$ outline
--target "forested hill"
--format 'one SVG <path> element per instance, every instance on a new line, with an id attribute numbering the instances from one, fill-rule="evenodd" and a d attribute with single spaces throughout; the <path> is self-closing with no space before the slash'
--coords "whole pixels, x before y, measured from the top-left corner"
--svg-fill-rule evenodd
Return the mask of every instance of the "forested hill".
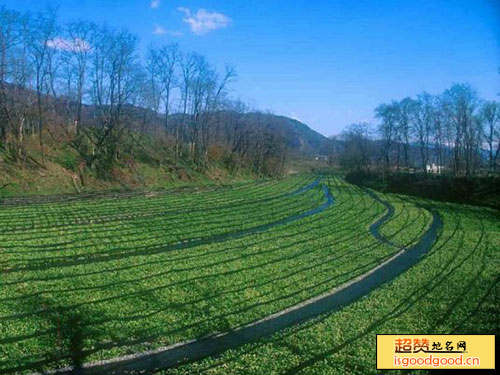
<path id="1" fill-rule="evenodd" d="M 306 156 L 312 156 L 320 154 L 326 154 L 327 150 L 327 145 L 330 140 L 328 138 L 312 129 L 307 125 L 297 120 L 284 116 L 267 113 L 257 112 L 251 112 L 240 115 L 240 120 L 242 125 L 250 129 L 256 124 L 265 124 L 267 130 L 275 134 L 276 137 L 284 139 L 289 157 Z M 234 128 L 225 130 L 229 131 L 235 131 L 233 122 L 227 122 L 228 126 Z"/>
<path id="2" fill-rule="evenodd" d="M 232 179 L 236 176 L 268 176 L 286 173 L 288 163 L 294 159 L 327 154 L 329 139 L 299 121 L 283 116 L 260 112 L 230 110 L 219 110 L 211 113 L 209 117 L 196 120 L 193 115 L 176 113 L 166 116 L 139 105 L 125 104 L 120 110 L 118 122 L 112 137 L 105 138 L 109 129 L 107 119 L 112 119 L 113 107 L 82 103 L 80 125 L 75 121 L 72 113 L 77 107 L 76 103 L 65 98 L 44 95 L 44 128 L 40 139 L 39 124 L 35 108 L 20 105 L 24 102 L 36 102 L 36 94 L 33 90 L 3 84 L 4 97 L 14 102 L 22 119 L 22 134 L 0 116 L 0 195 L 39 194 L 113 188 L 152 186 L 168 186 L 189 181 Z M 206 149 L 205 164 L 200 167 L 193 149 L 194 142 L 204 142 Z M 105 146 L 99 151 L 99 142 Z M 109 156 L 108 150 L 114 151 Z"/>
<path id="3" fill-rule="evenodd" d="M 210 136 L 217 144 L 226 143 L 233 143 L 232 150 L 238 152 L 236 142 L 225 142 L 233 138 L 249 136 L 265 133 L 272 137 L 277 146 L 284 142 L 287 158 L 304 157 L 319 155 L 325 155 L 328 151 L 328 143 L 332 141 L 300 121 L 285 116 L 256 111 L 242 112 L 230 110 L 219 110 L 212 121 L 207 122 L 209 129 Z M 184 116 L 178 113 L 171 114 L 167 123 L 164 114 L 156 114 L 149 109 L 135 106 L 128 106 L 128 112 L 133 115 L 129 117 L 130 125 L 138 131 L 153 133 L 157 128 L 174 135 L 177 128 L 181 128 L 185 131 L 180 135 L 186 142 L 189 138 L 189 125 L 192 119 L 189 115 Z M 93 106 L 83 106 L 83 121 L 91 124 L 96 114 Z"/>
<path id="4" fill-rule="evenodd" d="M 1 8 L 0 13 L 1 36 L 0 57 L 0 194 L 31 191 L 55 176 L 61 177 L 46 185 L 48 191 L 53 192 L 63 179 L 70 182 L 70 189 L 90 189 L 99 184 L 117 184 L 131 186 L 157 185 L 168 180 L 215 179 L 230 179 L 236 176 L 259 177 L 279 176 L 287 172 L 290 160 L 324 153 L 328 139 L 301 123 L 285 117 L 250 111 L 246 104 L 231 96 L 229 87 L 238 75 L 231 65 L 219 70 L 199 53 L 182 51 L 176 43 L 150 46 L 144 56 L 140 52 L 140 38 L 126 30 L 118 30 L 84 21 L 73 24 L 59 24 L 55 12 L 22 14 L 17 11 Z"/>
<path id="5" fill-rule="evenodd" d="M 282 128 L 284 132 L 288 148 L 299 155 L 313 155 L 326 153 L 326 146 L 330 139 L 312 129 L 307 125 L 297 120 L 286 117 L 269 114 L 248 114 L 249 117 L 256 115 L 267 116 L 269 119 L 269 127 L 276 127 L 277 132 Z"/>

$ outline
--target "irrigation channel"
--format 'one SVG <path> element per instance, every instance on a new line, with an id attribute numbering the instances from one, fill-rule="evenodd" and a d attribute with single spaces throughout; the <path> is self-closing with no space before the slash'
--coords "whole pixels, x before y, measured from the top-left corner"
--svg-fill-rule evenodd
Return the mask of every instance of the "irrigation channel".
<path id="1" fill-rule="evenodd" d="M 51 371 L 46 374 L 122 374 L 141 373 L 174 367 L 215 355 L 271 335 L 287 327 L 302 323 L 321 314 L 336 311 L 366 295 L 371 291 L 394 278 L 417 263 L 431 248 L 435 242 L 442 223 L 440 215 L 429 207 L 422 207 L 432 212 L 432 223 L 419 240 L 408 248 L 401 248 L 391 257 L 365 273 L 325 293 L 258 320 L 226 332 L 214 334 L 149 351 L 86 364 L 79 368 L 68 367 Z M 312 210 L 271 223 L 245 230 L 211 237 L 181 245 L 190 247 L 203 243 L 217 242 L 240 237 L 267 230 L 275 226 L 287 224 L 305 217 L 314 215 L 323 211 L 334 204 L 335 200 L 328 188 L 317 180 L 309 185 L 288 194 L 300 194 L 319 185 L 323 188 L 325 202 Z M 386 209 L 385 215 L 373 223 L 369 229 L 370 234 L 379 241 L 394 247 L 399 247 L 380 234 L 380 228 L 394 216 L 394 207 L 370 191 L 365 191 L 370 197 L 384 205 Z"/>

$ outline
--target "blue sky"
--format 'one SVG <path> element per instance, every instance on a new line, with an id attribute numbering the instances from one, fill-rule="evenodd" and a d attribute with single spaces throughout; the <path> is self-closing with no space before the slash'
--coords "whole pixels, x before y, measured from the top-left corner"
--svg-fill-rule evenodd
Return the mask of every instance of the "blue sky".
<path id="1" fill-rule="evenodd" d="M 343 127 L 353 122 L 372 120 L 374 109 L 379 103 L 414 95 L 424 90 L 437 94 L 455 82 L 467 82 L 477 88 L 484 99 L 499 99 L 500 83 L 500 0 L 421 0 L 417 1 L 255 0 L 65 0 L 53 1 L 33 0 L 0 0 L 0 4 L 15 10 L 39 10 L 50 4 L 58 5 L 61 22 L 82 18 L 129 30 L 140 37 L 142 51 L 151 43 L 159 44 L 174 41 L 178 42 L 183 50 L 201 52 L 214 64 L 221 67 L 227 62 L 236 67 L 239 78 L 233 85 L 233 95 L 241 98 L 255 108 L 300 119 L 324 135 L 338 134 Z"/>

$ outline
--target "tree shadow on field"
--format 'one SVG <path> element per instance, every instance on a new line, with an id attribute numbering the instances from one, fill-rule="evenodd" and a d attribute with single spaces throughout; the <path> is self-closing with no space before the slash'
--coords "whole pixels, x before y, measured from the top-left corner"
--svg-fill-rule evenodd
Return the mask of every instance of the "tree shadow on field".
<path id="1" fill-rule="evenodd" d="M 456 257 L 451 257 L 446 264 L 443 264 L 441 270 L 411 293 L 391 310 L 378 319 L 374 321 L 358 334 L 348 339 L 331 349 L 313 356 L 285 372 L 284 375 L 294 375 L 314 366 L 318 363 L 327 359 L 357 341 L 372 333 L 389 321 L 397 318 L 409 310 L 419 302 L 439 287 L 441 281 L 445 279 L 454 272 L 455 272 L 466 262 L 470 259 L 477 250 L 483 238 L 485 232 L 483 226 L 481 226 L 481 233 L 479 239 L 471 250 L 467 251 L 465 256 L 457 262 Z M 433 253 L 445 246 L 446 242 L 454 236 L 458 226 L 446 240 L 433 250 Z M 457 255 L 463 247 L 463 239 L 461 243 L 455 252 Z M 495 285 L 499 280 L 494 280 Z M 443 235 L 442 231 L 438 237 Z"/>
<path id="2" fill-rule="evenodd" d="M 334 199 L 326 187 L 322 185 L 324 196 L 319 200 L 318 205 L 312 208 L 308 205 L 304 210 L 303 202 L 299 202 L 295 205 L 287 205 L 279 211 L 279 215 L 275 220 L 255 226 L 245 227 L 235 230 L 234 224 L 227 224 L 227 218 L 220 221 L 223 225 L 216 227 L 220 232 L 200 237 L 199 227 L 185 236 L 188 236 L 160 246 L 152 246 L 148 245 L 127 247 L 121 246 L 112 250 L 96 251 L 87 254 L 67 255 L 59 255 L 51 257 L 32 258 L 29 265 L 9 267 L 3 271 L 9 273 L 16 272 L 35 271 L 74 266 L 85 264 L 93 264 L 116 260 L 122 260 L 131 257 L 151 255 L 186 249 L 214 243 L 219 243 L 244 237 L 258 233 L 264 232 L 275 227 L 291 223 L 323 211 L 334 204 Z M 262 215 L 253 217 L 252 220 L 263 219 L 270 213 L 266 212 Z M 293 211 L 297 208 L 301 211 Z"/>
<path id="3" fill-rule="evenodd" d="M 78 273 L 73 272 L 70 274 L 61 274 L 49 277 L 37 278 L 31 278 L 27 281 L 45 281 L 60 280 L 74 277 L 75 276 L 89 276 L 94 274 L 111 273 L 136 268 L 139 266 L 147 266 L 157 264 L 180 262 L 194 258 L 199 259 L 206 256 L 212 256 L 215 254 L 222 253 L 230 251 L 243 250 L 252 245 L 257 245 L 262 243 L 266 243 L 269 239 L 266 238 L 262 239 L 258 239 L 247 244 L 235 246 L 227 246 L 215 251 L 206 251 L 194 253 L 183 256 L 177 256 L 174 258 L 163 258 L 160 260 L 141 262 L 141 263 L 116 267 L 108 267 L 104 270 L 80 272 Z M 289 233 L 279 234 L 282 232 L 274 232 L 278 234 L 271 239 L 276 240 L 282 238 L 286 238 L 300 234 L 304 234 L 310 231 L 308 229 L 295 233 Z M 308 223 L 312 229 L 314 223 L 320 225 L 324 218 L 325 217 L 317 216 L 310 219 Z M 156 246 L 158 245 L 145 246 L 135 247 L 140 250 L 145 249 L 155 250 L 154 249 L 164 248 L 167 245 Z M 24 283 L 27 280 L 23 279 L 21 280 L 15 280 L 7 282 L 3 285 L 15 285 Z M 346 209 L 336 211 L 337 214 L 342 214 L 348 211 L 349 207 Z M 12 298 L 0 299 L 0 302 L 5 301 Z M 371 208 L 371 206 L 367 208 L 367 210 Z"/>
<path id="4" fill-rule="evenodd" d="M 96 312 L 91 313 L 84 308 L 81 308 L 69 311 L 55 302 L 41 297 L 29 303 L 32 309 L 37 309 L 41 306 L 49 309 L 38 317 L 49 326 L 48 335 L 41 335 L 36 337 L 37 341 L 36 345 L 44 351 L 38 355 L 35 354 L 28 356 L 17 362 L 18 366 L 7 368 L 0 368 L 0 374 L 16 373 L 27 370 L 42 373 L 50 369 L 56 368 L 62 366 L 70 365 L 73 369 L 72 373 L 78 375 L 83 374 L 83 365 L 88 354 L 84 351 L 85 341 L 90 339 L 95 335 L 89 323 L 92 321 L 92 316 L 98 316 Z"/>
<path id="5" fill-rule="evenodd" d="M 205 251 L 181 257 L 163 259 L 124 266 L 116 268 L 109 267 L 104 270 L 99 269 L 95 274 L 100 274 L 107 272 L 123 271 L 142 266 L 148 266 L 161 264 L 166 265 L 178 263 L 182 263 L 183 260 L 209 258 L 215 254 L 232 252 L 241 255 L 232 257 L 229 260 L 224 258 L 216 262 L 210 263 L 210 267 L 218 266 L 230 261 L 243 260 L 255 256 L 255 254 L 245 252 L 246 248 L 271 241 L 285 240 L 295 237 L 307 235 L 317 230 L 320 225 L 325 221 L 325 217 L 317 217 L 309 222 L 309 226 L 296 232 L 286 233 L 278 232 L 278 235 L 271 238 L 258 239 L 240 244 L 222 247 L 221 250 L 213 251 Z M 169 267 L 165 267 L 164 271 L 157 273 L 152 276 L 142 276 L 124 281 L 113 281 L 103 284 L 88 286 L 77 286 L 70 289 L 66 288 L 56 290 L 48 288 L 29 294 L 24 294 L 21 296 L 0 298 L 0 302 L 8 301 L 23 300 L 50 293 L 53 296 L 59 292 L 75 292 L 93 290 L 123 285 L 132 284 L 136 282 L 148 280 L 160 277 L 175 271 Z M 197 264 L 189 267 L 176 268 L 175 272 L 182 272 L 197 270 L 201 267 Z M 29 279 L 35 281 L 46 281 L 63 279 L 61 275 L 53 277 L 40 279 Z M 14 285 L 26 282 L 25 278 L 20 280 L 11 282 L 7 285 Z M 283 249 L 283 246 L 278 248 L 274 248 L 264 252 L 271 253 Z M 327 233 L 332 234 L 342 232 L 337 227 Z M 296 241 L 291 244 L 297 245 L 301 243 L 307 243 L 308 239 L 300 241 Z M 92 272 L 87 273 L 79 273 L 75 276 L 87 276 L 92 274 Z M 319 226 L 312 226 L 316 223 Z M 263 254 L 264 250 L 258 253 Z M 72 279 L 69 275 L 67 278 Z"/>

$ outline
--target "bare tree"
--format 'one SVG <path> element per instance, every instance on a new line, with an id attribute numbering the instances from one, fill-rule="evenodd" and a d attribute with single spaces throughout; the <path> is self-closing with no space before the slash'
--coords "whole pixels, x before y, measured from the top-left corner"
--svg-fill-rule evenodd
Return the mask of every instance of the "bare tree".
<path id="1" fill-rule="evenodd" d="M 378 106 L 375 110 L 375 117 L 381 121 L 378 128 L 378 132 L 382 138 L 383 143 L 383 147 L 382 151 L 384 160 L 385 167 L 385 171 L 389 170 L 391 162 L 391 153 L 394 140 L 397 135 L 398 116 L 399 108 L 397 102 L 394 101 L 390 104 L 383 104 Z"/>
<path id="2" fill-rule="evenodd" d="M 433 121 L 433 97 L 425 92 L 417 96 L 417 99 L 413 103 L 411 111 L 413 131 L 417 140 L 420 152 L 420 159 L 422 171 L 426 174 L 429 157 L 429 145 L 431 134 L 431 129 Z"/>
<path id="3" fill-rule="evenodd" d="M 89 41 L 97 27 L 95 24 L 83 21 L 79 21 L 68 24 L 67 29 L 67 34 L 69 38 L 68 44 L 65 49 L 69 63 L 68 67 L 75 75 L 75 84 L 76 96 L 74 99 L 76 103 L 75 123 L 77 134 L 81 125 L 82 119 L 82 108 L 83 100 L 87 78 L 87 74 L 92 47 Z"/>
<path id="4" fill-rule="evenodd" d="M 198 163 L 200 167 L 204 168 L 204 159 L 203 159 L 205 148 L 204 137 L 206 121 L 208 114 L 207 107 L 210 101 L 210 97 L 215 89 L 216 84 L 215 77 L 216 74 L 203 56 L 199 55 L 195 55 L 194 73 L 192 77 L 191 86 L 191 112 L 192 146 L 191 155 L 192 159 Z"/>
<path id="5" fill-rule="evenodd" d="M 182 118 L 180 124 L 176 128 L 175 136 L 176 140 L 175 153 L 178 158 L 180 155 L 180 151 L 181 142 L 180 137 L 183 136 L 186 128 L 188 116 L 188 111 L 191 95 L 191 87 L 192 85 L 198 58 L 196 54 L 189 53 L 182 56 L 180 60 L 181 76 L 181 108 Z M 192 148 L 193 136 L 190 134 L 190 151 Z"/>
<path id="6" fill-rule="evenodd" d="M 180 53 L 178 44 L 172 43 L 162 47 L 157 51 L 151 53 L 151 57 L 154 62 L 153 65 L 156 69 L 154 74 L 153 74 L 158 82 L 160 96 L 163 100 L 165 115 L 165 132 L 169 134 L 169 117 L 171 110 L 173 95 L 173 90 L 178 83 L 178 79 L 176 75 L 176 69 L 180 60 Z M 178 132 L 176 132 L 176 138 L 178 138 Z"/>
<path id="7" fill-rule="evenodd" d="M 203 135 L 204 139 L 204 144 L 208 145 L 210 141 L 209 138 L 209 126 L 212 127 L 216 117 L 217 112 L 223 108 L 225 102 L 224 100 L 227 95 L 227 88 L 230 82 L 232 82 L 237 76 L 235 69 L 233 67 L 226 65 L 224 73 L 220 78 L 217 73 L 212 73 L 215 83 L 214 87 L 215 91 L 207 96 L 205 108 L 207 124 L 205 126 L 205 131 Z M 206 160 L 206 153 L 205 158 Z"/>
<path id="8" fill-rule="evenodd" d="M 0 11 L 0 148 L 6 147 L 11 157 L 16 160 L 24 154 L 23 137 L 28 121 L 31 97 L 26 89 L 29 83 L 30 72 L 25 40 L 27 33 L 28 17 L 17 12 L 8 10 L 2 7 Z"/>
<path id="9" fill-rule="evenodd" d="M 39 140 L 42 154 L 42 164 L 46 163 L 44 160 L 43 139 L 42 135 L 44 124 L 44 119 L 43 114 L 44 110 L 42 101 L 44 93 L 44 86 L 48 72 L 48 65 L 50 50 L 50 42 L 54 40 L 58 31 L 56 11 L 52 8 L 48 8 L 43 12 L 39 12 L 36 17 L 32 18 L 30 23 L 27 44 L 35 74 L 34 88 L 35 88 L 37 100 L 37 113 Z"/>
<path id="10" fill-rule="evenodd" d="M 473 88 L 466 84 L 456 84 L 444 92 L 443 96 L 445 113 L 450 125 L 453 136 L 453 170 L 456 175 L 464 170 L 466 176 L 469 177 L 474 168 L 474 164 L 476 157 L 479 133 L 476 119 L 475 112 L 479 105 L 479 101 L 477 93 Z"/>
<path id="11" fill-rule="evenodd" d="M 354 169 L 359 172 L 364 171 L 370 174 L 370 166 L 372 163 L 372 144 L 370 141 L 370 133 L 371 133 L 369 125 L 365 123 L 350 124 L 342 134 L 341 137 L 345 145 L 344 152 L 341 159 L 341 162 L 344 167 L 348 169 Z"/>
<path id="12" fill-rule="evenodd" d="M 146 61 L 146 85 L 141 89 L 143 100 L 144 98 L 143 105 L 153 111 L 156 117 L 158 117 L 163 91 L 161 81 L 159 77 L 161 73 L 160 61 L 158 51 L 150 47 L 147 54 Z M 156 126 L 156 135 L 158 135 L 159 130 Z"/>
<path id="13" fill-rule="evenodd" d="M 414 101 L 408 97 L 399 102 L 398 121 L 397 131 L 399 143 L 402 144 L 403 150 L 404 162 L 405 168 L 408 172 L 410 165 L 410 157 L 409 150 L 410 152 L 411 129 L 411 112 L 414 105 Z M 399 146 L 398 148 L 398 169 L 399 167 Z"/>
<path id="14" fill-rule="evenodd" d="M 484 137 L 486 142 L 488 146 L 489 156 L 489 168 L 490 172 L 496 170 L 497 159 L 500 152 L 500 104 L 495 101 L 488 101 L 484 102 L 481 108 L 481 115 L 484 120 L 485 127 L 484 128 Z M 496 144 L 496 151 L 495 148 L 495 142 Z"/>
<path id="15" fill-rule="evenodd" d="M 442 109 L 442 100 L 441 96 L 436 96 L 438 97 L 434 97 L 432 108 L 432 115 L 431 138 L 435 146 L 436 152 L 435 150 L 437 165 L 441 168 L 444 164 L 444 147 L 446 143 L 446 137 L 445 139 L 446 129 L 446 119 Z"/>
<path id="16" fill-rule="evenodd" d="M 131 98 L 135 88 L 138 64 L 136 52 L 137 48 L 137 38 L 126 31 L 116 32 L 103 28 L 95 31 L 92 41 L 92 56 L 91 61 L 92 83 L 92 101 L 94 105 L 96 127 L 85 133 L 92 144 L 90 156 L 87 154 L 85 148 L 79 147 L 83 151 L 89 166 L 93 167 L 97 164 L 98 173 L 103 177 L 108 177 L 119 151 L 120 140 L 126 128 L 126 122 L 124 121 L 125 107 Z"/>

